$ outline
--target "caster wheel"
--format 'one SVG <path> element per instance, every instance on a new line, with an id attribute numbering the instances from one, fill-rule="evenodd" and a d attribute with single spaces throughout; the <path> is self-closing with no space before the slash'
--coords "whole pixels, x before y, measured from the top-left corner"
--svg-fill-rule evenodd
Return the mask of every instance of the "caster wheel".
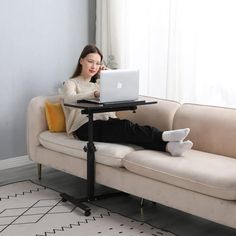
<path id="1" fill-rule="evenodd" d="M 89 211 L 85 211 L 84 215 L 87 216 L 91 215 L 90 209 Z"/>
<path id="2" fill-rule="evenodd" d="M 62 199 L 61 201 L 63 202 L 66 202 L 67 200 L 63 198 Z"/>

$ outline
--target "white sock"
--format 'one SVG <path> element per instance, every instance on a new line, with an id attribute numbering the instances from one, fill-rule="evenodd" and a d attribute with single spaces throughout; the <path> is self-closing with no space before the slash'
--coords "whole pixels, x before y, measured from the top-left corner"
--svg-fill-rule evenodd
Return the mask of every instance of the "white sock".
<path id="1" fill-rule="evenodd" d="M 189 140 L 185 141 L 173 142 L 168 142 L 166 147 L 166 151 L 170 153 L 173 156 L 182 156 L 184 153 L 185 152 L 191 149 L 193 145 L 193 143 Z"/>
<path id="2" fill-rule="evenodd" d="M 167 131 L 165 131 L 162 133 L 162 137 L 163 141 L 172 142 L 176 142 L 184 140 L 187 136 L 189 134 L 190 130 L 189 128 L 185 128 L 183 129 L 179 129 Z"/>

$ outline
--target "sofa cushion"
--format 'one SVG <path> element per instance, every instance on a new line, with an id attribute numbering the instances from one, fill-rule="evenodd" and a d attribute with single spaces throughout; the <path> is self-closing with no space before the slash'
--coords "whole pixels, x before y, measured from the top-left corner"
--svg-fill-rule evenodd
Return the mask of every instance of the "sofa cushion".
<path id="1" fill-rule="evenodd" d="M 64 113 L 62 108 L 61 103 L 59 103 L 45 102 L 45 110 L 46 118 L 49 130 L 49 131 L 54 132 L 65 132 L 66 130 L 65 118 Z"/>
<path id="2" fill-rule="evenodd" d="M 83 159 L 87 159 L 87 155 L 84 150 L 84 146 L 88 143 L 85 141 L 78 140 L 72 137 L 68 137 L 68 136 L 65 132 L 58 133 L 54 133 L 47 131 L 45 131 L 39 134 L 39 141 L 41 145 L 51 150 L 70 155 L 79 158 Z M 108 143 L 94 142 L 96 147 L 96 162 L 107 165 L 117 167 L 122 167 L 122 158 L 129 153 L 133 152 L 133 151 L 142 149 L 143 148 L 133 145 L 128 145 Z"/>
<path id="3" fill-rule="evenodd" d="M 191 130 L 188 137 L 193 143 L 193 149 L 230 157 L 236 158 L 236 150 L 235 146 L 236 134 L 236 127 L 235 123 L 236 119 L 236 109 L 205 105 L 191 104 L 186 103 L 181 106 L 177 111 L 174 117 L 173 124 L 173 129 L 177 129 L 187 127 Z"/>
<path id="4" fill-rule="evenodd" d="M 141 150 L 139 151 L 130 153 L 122 160 L 123 164 L 129 171 L 163 182 L 171 184 L 176 186 L 219 198 L 231 200 L 236 200 L 236 159 L 214 154 L 212 154 L 195 150 L 191 150 L 185 153 L 184 157 L 172 157 L 167 153 L 148 150 Z"/>
<path id="5" fill-rule="evenodd" d="M 157 101 L 157 103 L 143 106 L 138 106 L 138 107 L 134 114 L 134 112 L 126 111 L 121 111 L 117 112 L 117 116 L 121 119 L 127 119 L 135 123 L 137 123 L 141 125 L 148 125 L 156 127 L 161 130 L 168 130 L 172 129 L 172 126 L 175 113 L 180 106 L 181 106 L 179 102 L 169 100 L 156 98 L 147 96 L 140 96 L 140 98 L 145 100 L 148 101 Z"/>

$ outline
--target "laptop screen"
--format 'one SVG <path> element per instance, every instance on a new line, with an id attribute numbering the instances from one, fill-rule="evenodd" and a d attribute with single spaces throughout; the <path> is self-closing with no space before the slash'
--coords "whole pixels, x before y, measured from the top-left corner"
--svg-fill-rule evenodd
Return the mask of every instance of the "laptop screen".
<path id="1" fill-rule="evenodd" d="M 123 69 L 118 69 L 116 70 L 105 70 L 100 72 L 100 101 L 103 102 L 128 101 L 130 101 L 138 99 L 139 93 L 139 70 Z"/>

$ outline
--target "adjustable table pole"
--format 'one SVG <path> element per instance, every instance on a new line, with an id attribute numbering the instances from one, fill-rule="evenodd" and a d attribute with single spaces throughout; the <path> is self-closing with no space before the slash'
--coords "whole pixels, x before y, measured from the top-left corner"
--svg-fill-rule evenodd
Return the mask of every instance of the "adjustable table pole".
<path id="1" fill-rule="evenodd" d="M 94 194 L 95 176 L 95 153 L 96 149 L 94 144 L 93 141 L 93 114 L 94 113 L 90 112 L 88 114 L 89 121 L 88 126 L 88 141 L 86 150 L 87 152 L 87 190 L 87 194 L 88 200 L 94 200 Z"/>

